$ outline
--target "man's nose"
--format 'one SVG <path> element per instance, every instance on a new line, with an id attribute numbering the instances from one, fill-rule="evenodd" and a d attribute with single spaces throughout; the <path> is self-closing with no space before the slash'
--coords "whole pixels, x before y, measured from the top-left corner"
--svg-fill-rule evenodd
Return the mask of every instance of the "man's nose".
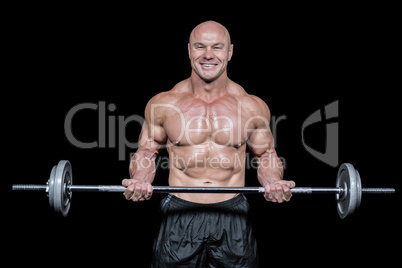
<path id="1" fill-rule="evenodd" d="M 213 53 L 212 48 L 208 47 L 206 49 L 205 56 L 204 54 L 205 59 L 209 59 L 208 60 L 213 58 L 214 57 Z"/>

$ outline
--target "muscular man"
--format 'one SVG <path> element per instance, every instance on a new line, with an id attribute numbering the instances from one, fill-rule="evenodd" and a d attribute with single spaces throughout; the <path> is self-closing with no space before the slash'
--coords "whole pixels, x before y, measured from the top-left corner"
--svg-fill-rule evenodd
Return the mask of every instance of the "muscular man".
<path id="1" fill-rule="evenodd" d="M 261 185 L 265 187 L 265 200 L 273 202 L 289 201 L 291 196 L 290 188 L 295 186 L 295 182 L 282 180 L 283 176 L 282 164 L 275 151 L 273 138 L 269 128 L 270 112 L 266 104 L 260 98 L 250 95 L 239 85 L 229 79 L 227 75 L 227 65 L 233 54 L 233 47 L 228 30 L 219 23 L 208 21 L 195 27 L 190 36 L 188 51 L 192 69 L 190 78 L 180 82 L 171 90 L 154 96 L 147 105 L 145 111 L 145 121 L 139 139 L 140 146 L 130 161 L 130 179 L 123 180 L 122 184 L 127 187 L 124 194 L 127 200 L 138 201 L 149 200 L 152 195 L 152 185 L 155 175 L 155 160 L 161 148 L 166 146 L 169 154 L 170 171 L 168 180 L 169 186 L 241 187 L 245 185 L 245 166 L 246 145 L 258 160 L 257 178 Z M 208 264 L 214 267 L 257 267 L 257 254 L 256 245 L 248 218 L 248 204 L 244 195 L 232 194 L 210 194 L 176 193 L 167 196 L 161 203 L 164 219 L 154 245 L 153 267 L 203 267 Z M 166 62 L 166 64 L 177 64 L 177 62 Z"/>

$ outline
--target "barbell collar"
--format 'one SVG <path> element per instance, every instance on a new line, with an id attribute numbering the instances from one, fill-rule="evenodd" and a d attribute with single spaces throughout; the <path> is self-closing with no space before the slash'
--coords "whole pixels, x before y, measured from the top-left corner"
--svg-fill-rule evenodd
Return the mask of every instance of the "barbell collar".
<path id="1" fill-rule="evenodd" d="M 362 193 L 367 194 L 395 194 L 395 188 L 362 188 Z"/>
<path id="2" fill-rule="evenodd" d="M 46 185 L 26 184 L 13 184 L 12 186 L 12 190 L 15 191 L 46 191 L 48 190 L 48 186 Z"/>

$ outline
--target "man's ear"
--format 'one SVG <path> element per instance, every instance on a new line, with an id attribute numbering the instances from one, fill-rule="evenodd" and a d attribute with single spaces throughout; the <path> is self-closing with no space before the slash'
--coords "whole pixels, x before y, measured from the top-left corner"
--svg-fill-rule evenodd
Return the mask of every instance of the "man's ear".
<path id="1" fill-rule="evenodd" d="M 191 56 L 191 52 L 189 51 L 191 51 L 190 47 L 190 43 L 188 43 L 188 53 L 190 60 L 191 58 L 190 54 Z"/>
<path id="2" fill-rule="evenodd" d="M 230 61 L 232 57 L 233 53 L 233 49 L 234 45 L 232 44 L 230 45 L 229 54 L 228 61 Z"/>

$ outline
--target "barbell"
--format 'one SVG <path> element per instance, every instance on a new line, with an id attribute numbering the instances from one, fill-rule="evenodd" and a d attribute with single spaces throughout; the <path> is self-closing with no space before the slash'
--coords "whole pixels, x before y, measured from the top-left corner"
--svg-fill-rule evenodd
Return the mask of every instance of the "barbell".
<path id="1" fill-rule="evenodd" d="M 53 167 L 51 171 L 50 176 L 46 184 L 42 185 L 30 184 L 12 184 L 12 190 L 19 191 L 43 191 L 47 193 L 50 207 L 57 213 L 61 214 L 66 217 L 70 209 L 72 196 L 72 192 L 124 192 L 126 187 L 118 185 L 72 185 L 72 167 L 69 161 L 65 160 L 61 160 L 58 164 Z M 336 183 L 336 187 L 331 188 L 317 187 L 296 187 L 291 189 L 292 194 L 335 194 L 337 203 L 337 212 L 342 219 L 351 214 L 360 206 L 361 202 L 362 194 L 391 194 L 395 193 L 395 188 L 362 188 L 360 176 L 358 172 L 351 164 L 345 163 L 340 166 L 337 174 Z M 184 187 L 162 186 L 153 186 L 153 193 L 251 193 L 265 193 L 265 187 Z"/>

